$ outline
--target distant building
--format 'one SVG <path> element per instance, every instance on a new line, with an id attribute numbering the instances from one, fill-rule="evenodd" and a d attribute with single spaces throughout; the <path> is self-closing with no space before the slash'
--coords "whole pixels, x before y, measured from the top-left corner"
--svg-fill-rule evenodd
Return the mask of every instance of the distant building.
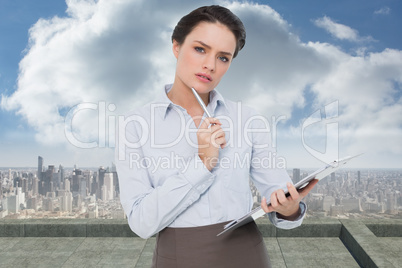
<path id="1" fill-rule="evenodd" d="M 83 178 L 80 182 L 79 191 L 79 193 L 84 199 L 87 195 L 87 183 L 86 178 Z"/>
<path id="2" fill-rule="evenodd" d="M 53 198 L 43 198 L 42 208 L 44 211 L 48 211 L 53 212 L 55 208 L 54 203 L 54 202 Z"/>
<path id="3" fill-rule="evenodd" d="M 32 197 L 28 199 L 27 202 L 27 209 L 32 209 L 37 210 L 38 208 L 38 202 L 37 197 Z"/>
<path id="4" fill-rule="evenodd" d="M 331 196 L 324 196 L 322 200 L 322 210 L 329 212 L 331 211 L 331 207 L 335 205 L 335 198 Z"/>
<path id="5" fill-rule="evenodd" d="M 331 205 L 330 211 L 330 215 L 334 217 L 343 215 L 344 214 L 344 210 L 342 205 L 333 205 L 332 207 Z"/>
<path id="6" fill-rule="evenodd" d="M 72 206 L 73 200 L 72 193 L 68 191 L 69 192 L 64 192 L 62 196 L 60 198 L 60 209 L 61 211 L 72 212 Z"/>
<path id="7" fill-rule="evenodd" d="M 387 194 L 386 211 L 387 213 L 392 214 L 398 214 L 397 200 L 395 194 L 391 193 L 390 193 L 388 194 Z"/>
<path id="8" fill-rule="evenodd" d="M 342 198 L 341 203 L 343 206 L 344 212 L 353 212 L 358 213 L 362 210 L 361 207 L 360 199 L 354 198 L 350 198 L 352 199 L 343 199 Z"/>
<path id="9" fill-rule="evenodd" d="M 88 218 L 92 219 L 93 218 L 98 218 L 99 216 L 98 209 L 98 205 L 95 205 L 95 206 L 88 208 Z"/>
<path id="10" fill-rule="evenodd" d="M 39 193 L 39 179 L 35 177 L 34 179 L 33 177 L 32 184 L 32 194 L 33 196 L 37 196 Z"/>
<path id="11" fill-rule="evenodd" d="M 80 183 L 83 179 L 82 171 L 78 169 L 76 169 L 73 171 L 72 182 L 72 192 L 74 193 L 78 193 L 80 188 Z"/>
<path id="12" fill-rule="evenodd" d="M 112 210 L 111 213 L 111 217 L 114 219 L 125 219 L 126 217 L 125 213 L 124 213 L 123 209 L 114 209 L 116 210 Z"/>
<path id="13" fill-rule="evenodd" d="M 359 170 L 357 173 L 357 180 L 359 186 L 361 183 L 361 174 Z"/>
<path id="14" fill-rule="evenodd" d="M 301 180 L 300 173 L 300 169 L 295 168 L 294 170 L 293 168 L 293 179 L 292 179 L 294 184 L 295 184 Z"/>
<path id="15" fill-rule="evenodd" d="M 64 182 L 64 190 L 70 192 L 71 190 L 70 180 L 69 179 L 65 179 Z"/>
<path id="16" fill-rule="evenodd" d="M 21 187 L 17 187 L 12 195 L 8 196 L 8 211 L 12 213 L 17 213 L 22 209 L 26 208 L 25 195 L 25 193 L 23 193 Z"/>
<path id="17" fill-rule="evenodd" d="M 114 194 L 115 190 L 113 182 L 114 182 L 113 175 L 113 173 L 105 173 L 104 176 L 104 183 L 106 194 L 105 199 L 102 200 L 113 200 L 114 198 Z"/>
<path id="18" fill-rule="evenodd" d="M 40 156 L 38 156 L 38 165 L 37 176 L 39 180 L 41 180 L 43 169 L 43 158 Z"/>

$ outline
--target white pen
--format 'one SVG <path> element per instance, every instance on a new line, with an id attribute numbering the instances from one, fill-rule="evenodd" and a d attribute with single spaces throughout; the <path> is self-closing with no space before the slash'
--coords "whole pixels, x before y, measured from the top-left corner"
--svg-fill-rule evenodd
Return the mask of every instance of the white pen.
<path id="1" fill-rule="evenodd" d="M 203 101 L 199 95 L 193 87 L 192 88 L 191 87 L 192 91 L 196 98 L 198 102 L 199 103 L 206 114 L 207 116 L 211 118 L 211 116 L 206 107 Z"/>

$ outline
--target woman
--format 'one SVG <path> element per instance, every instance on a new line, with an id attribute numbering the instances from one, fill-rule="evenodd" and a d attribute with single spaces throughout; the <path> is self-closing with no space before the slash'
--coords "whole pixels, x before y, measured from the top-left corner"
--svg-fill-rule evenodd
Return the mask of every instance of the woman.
<path id="1" fill-rule="evenodd" d="M 176 72 L 173 84 L 165 86 L 165 90 L 157 100 L 132 112 L 119 125 L 120 130 L 116 154 L 122 204 L 126 213 L 130 227 L 139 237 L 147 238 L 158 233 L 153 262 L 153 267 L 270 267 L 268 255 L 261 235 L 254 222 L 241 227 L 222 236 L 216 236 L 227 222 L 242 216 L 252 209 L 252 198 L 249 185 L 250 176 L 262 195 L 270 196 L 271 205 L 267 207 L 267 200 L 263 198 L 261 205 L 273 224 L 280 228 L 293 228 L 300 225 L 305 214 L 306 206 L 301 200 L 317 182 L 311 183 L 301 192 L 297 192 L 285 170 L 266 166 L 267 159 L 275 156 L 270 139 L 269 127 L 264 119 L 251 109 L 223 98 L 215 89 L 238 53 L 245 44 L 245 30 L 241 21 L 229 10 L 220 6 L 209 6 L 196 9 L 181 19 L 174 30 L 172 37 L 173 53 L 177 60 Z M 213 117 L 207 118 L 191 91 L 192 87 L 196 89 Z M 283 193 L 286 186 L 290 194 L 289 198 Z"/>

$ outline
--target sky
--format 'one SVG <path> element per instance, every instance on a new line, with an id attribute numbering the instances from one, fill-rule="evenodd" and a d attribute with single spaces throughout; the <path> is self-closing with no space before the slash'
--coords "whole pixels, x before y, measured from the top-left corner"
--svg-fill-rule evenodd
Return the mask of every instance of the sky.
<path id="1" fill-rule="evenodd" d="M 287 167 L 314 168 L 339 157 L 364 153 L 349 165 L 355 168 L 401 168 L 402 158 L 402 37 L 400 33 L 402 2 L 398 0 L 283 1 L 279 0 L 263 1 L 118 0 L 114 1 L 98 0 L 0 0 L 0 167 L 36 167 L 38 154 L 43 157 L 46 165 L 55 165 L 88 167 L 109 166 L 113 160 L 114 128 L 119 115 L 151 101 L 164 85 L 173 82 L 175 64 L 170 38 L 173 28 L 181 17 L 201 5 L 219 4 L 229 8 L 244 22 L 247 32 L 246 44 L 217 88 L 224 97 L 253 107 L 270 121 L 278 155 L 286 159 Z M 85 148 L 76 141 L 92 145 Z"/>

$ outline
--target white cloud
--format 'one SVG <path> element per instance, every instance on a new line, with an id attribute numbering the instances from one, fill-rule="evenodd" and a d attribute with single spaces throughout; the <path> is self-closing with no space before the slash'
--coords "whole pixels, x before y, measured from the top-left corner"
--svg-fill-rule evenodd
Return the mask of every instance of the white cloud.
<path id="1" fill-rule="evenodd" d="M 220 86 L 224 92 L 234 100 L 241 100 L 257 108 L 265 114 L 284 115 L 289 119 L 294 106 L 300 107 L 304 105 L 303 89 L 317 79 L 326 72 L 329 65 L 325 58 L 320 57 L 316 51 L 302 43 L 297 36 L 290 32 L 288 23 L 275 11 L 267 6 L 233 3 L 228 7 L 241 18 L 247 30 L 247 39 L 245 48 L 233 62 L 231 69 Z"/>
<path id="2" fill-rule="evenodd" d="M 40 20 L 30 29 L 30 40 L 26 55 L 21 62 L 17 89 L 11 96 L 2 96 L 1 107 L 20 113 L 37 132 L 37 140 L 46 144 L 62 144 L 67 142 L 64 133 L 64 116 L 71 107 L 81 103 L 105 104 L 104 117 L 113 116 L 138 106 L 153 99 L 165 83 L 172 82 L 175 68 L 175 60 L 172 54 L 170 37 L 172 29 L 180 17 L 198 6 L 198 1 L 149 1 L 132 0 L 100 1 L 68 0 L 68 17 Z M 400 98 L 402 79 L 402 51 L 387 49 L 381 52 L 371 53 L 362 48 L 357 55 L 351 55 L 328 43 L 304 43 L 290 31 L 288 23 L 274 10 L 268 6 L 245 3 L 217 1 L 229 6 L 243 21 L 247 30 L 246 46 L 233 63 L 219 88 L 223 95 L 235 101 L 242 100 L 256 108 L 269 118 L 273 115 L 291 117 L 295 107 L 303 107 L 306 102 L 304 95 L 306 88 L 311 88 L 316 98 L 311 101 L 317 110 L 334 101 L 339 101 L 340 151 L 383 153 L 389 151 L 401 159 L 402 104 Z M 294 126 L 280 133 L 280 150 L 290 157 L 290 165 L 304 165 L 312 158 L 301 145 L 300 128 Z M 98 111 L 88 109 L 74 117 L 73 123 L 74 134 L 82 140 L 93 141 L 98 135 Z M 347 26 L 333 22 L 330 18 L 325 17 L 315 22 L 338 38 L 354 41 L 362 41 L 357 31 Z M 98 157 L 105 159 L 112 153 L 104 153 L 99 150 L 74 150 L 73 157 L 75 164 L 90 158 L 93 164 Z M 106 108 L 112 103 L 116 105 L 116 111 L 111 111 Z"/>
<path id="3" fill-rule="evenodd" d="M 360 37 L 358 31 L 346 25 L 335 22 L 330 18 L 326 16 L 323 17 L 315 20 L 314 23 L 316 26 L 324 29 L 328 32 L 334 37 L 341 40 L 346 40 L 354 42 L 363 41 L 373 41 L 373 38 L 369 36 L 367 37 Z"/>
<path id="4" fill-rule="evenodd" d="M 141 1 L 97 1 L 67 0 L 69 17 L 63 18 L 55 17 L 49 20 L 41 19 L 30 29 L 30 40 L 26 55 L 20 63 L 20 72 L 18 80 L 18 90 L 11 96 L 2 98 L 2 106 L 7 109 L 15 110 L 27 120 L 27 122 L 38 131 L 37 140 L 46 143 L 55 143 L 64 142 L 64 113 L 60 110 L 66 110 L 82 102 L 98 103 L 100 100 L 118 104 L 119 111 L 134 107 L 149 99 L 156 90 L 163 72 L 158 72 L 153 59 L 158 54 L 167 59 L 172 58 L 169 47 L 170 39 L 162 39 L 164 31 L 170 31 L 174 15 L 168 7 L 162 7 L 166 12 L 152 12 L 152 16 L 147 15 L 152 9 L 151 3 L 146 4 Z M 80 119 L 78 132 L 90 134 L 89 137 L 94 137 L 97 121 L 88 119 L 93 117 L 93 113 Z M 171 66 L 164 67 L 172 69 L 174 62 L 170 61 Z M 184 10 L 189 5 L 181 5 Z"/>
<path id="5" fill-rule="evenodd" d="M 374 12 L 375 15 L 386 15 L 390 14 L 391 10 L 389 7 L 385 6 L 386 7 L 383 7 L 375 11 Z"/>
<path id="6" fill-rule="evenodd" d="M 402 102 L 401 97 L 402 75 L 402 51 L 398 50 L 387 49 L 377 53 L 369 53 L 364 56 L 353 56 L 345 54 L 342 58 L 333 53 L 332 58 L 333 69 L 314 84 L 312 88 L 317 94 L 318 107 L 334 100 L 339 100 L 340 110 L 340 138 L 344 147 L 350 152 L 368 151 L 372 153 L 394 153 L 402 156 L 402 142 L 400 138 L 402 134 Z M 331 57 L 333 47 L 322 47 L 322 44 L 315 43 L 309 45 L 316 47 L 326 55 Z"/>

